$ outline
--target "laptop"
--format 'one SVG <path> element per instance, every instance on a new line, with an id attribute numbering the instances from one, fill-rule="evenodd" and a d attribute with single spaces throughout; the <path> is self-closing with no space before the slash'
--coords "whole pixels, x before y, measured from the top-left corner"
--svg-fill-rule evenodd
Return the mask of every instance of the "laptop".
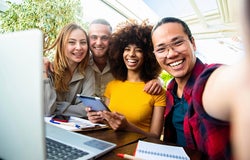
<path id="1" fill-rule="evenodd" d="M 0 75 L 1 73 L 0 83 L 0 159 L 12 160 L 21 159 L 39 159 L 43 160 L 48 158 L 47 155 L 48 148 L 46 144 L 50 141 L 63 144 L 77 149 L 77 153 L 84 153 L 84 156 L 78 159 L 95 159 L 115 148 L 116 144 L 105 141 L 66 130 L 47 124 L 45 124 L 43 114 L 43 79 L 42 74 L 43 64 L 42 60 L 43 42 L 43 35 L 41 31 L 37 29 L 32 29 L 30 30 L 1 34 L 0 35 Z"/>

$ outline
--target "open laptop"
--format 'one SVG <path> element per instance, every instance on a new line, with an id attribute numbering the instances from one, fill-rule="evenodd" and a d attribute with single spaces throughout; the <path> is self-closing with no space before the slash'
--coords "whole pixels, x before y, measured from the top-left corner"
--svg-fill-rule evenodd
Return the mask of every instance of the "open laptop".
<path id="1" fill-rule="evenodd" d="M 0 159 L 12 160 L 21 159 L 47 159 L 46 143 L 48 138 L 73 147 L 87 153 L 80 159 L 94 159 L 102 155 L 115 148 L 116 144 L 97 139 L 77 133 L 72 132 L 44 123 L 43 110 L 43 89 L 42 64 L 43 36 L 42 31 L 35 29 L 10 33 L 0 34 L 0 75 L 1 73 L 0 83 Z"/>

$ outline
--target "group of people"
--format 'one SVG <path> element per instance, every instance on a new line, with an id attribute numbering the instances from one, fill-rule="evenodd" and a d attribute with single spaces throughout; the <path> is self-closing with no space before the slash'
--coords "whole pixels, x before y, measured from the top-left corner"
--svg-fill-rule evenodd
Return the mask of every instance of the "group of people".
<path id="1" fill-rule="evenodd" d="M 70 24 L 64 27 L 52 47 L 56 50 L 52 68 L 47 59 L 44 59 L 45 105 L 46 115 L 59 114 L 71 115 L 81 117 L 88 117 L 89 121 L 107 123 L 115 130 L 123 130 L 141 133 L 147 136 L 159 138 L 164 128 L 164 141 L 174 143 L 178 145 L 201 151 L 207 159 L 250 159 L 248 149 L 250 145 L 249 134 L 250 121 L 247 119 L 250 106 L 247 102 L 250 96 L 250 49 L 249 45 L 250 21 L 246 18 L 250 17 L 250 2 L 245 0 L 244 25 L 246 55 L 241 63 L 229 66 L 218 64 L 205 64 L 195 55 L 196 47 L 195 40 L 187 24 L 180 19 L 172 17 L 163 18 L 153 27 L 145 21 L 140 24 L 134 21 L 128 21 L 117 26 L 114 32 L 107 21 L 100 19 L 94 21 L 90 24 L 88 35 L 82 28 L 75 24 Z M 83 106 L 75 95 L 79 93 L 85 95 L 102 97 L 111 111 L 102 111 L 96 112 L 91 110 L 91 106 Z M 158 78 L 162 68 L 174 77 L 167 86 L 166 92 L 162 87 Z"/>
<path id="2" fill-rule="evenodd" d="M 143 91 L 146 83 L 152 80 L 157 79 L 161 71 L 161 69 L 152 52 L 153 48 L 150 36 L 152 27 L 145 22 L 139 25 L 134 20 L 129 22 L 121 23 L 113 33 L 110 40 L 109 56 L 110 70 L 115 79 L 107 84 L 104 94 L 106 104 L 112 112 L 102 111 L 104 112 L 91 112 L 90 108 L 87 108 L 89 119 L 94 122 L 102 122 L 104 119 L 113 129 L 117 130 L 121 129 L 141 133 L 150 136 L 159 138 L 161 134 L 163 125 L 163 118 L 166 102 L 165 91 L 162 89 L 158 95 L 151 95 Z"/>
<path id="3" fill-rule="evenodd" d="M 55 49 L 55 56 L 52 67 L 48 59 L 44 58 L 45 116 L 50 116 L 54 114 L 60 114 L 81 117 L 87 117 L 93 122 L 99 122 L 105 120 L 115 130 L 120 129 L 129 130 L 145 134 L 151 136 L 159 137 L 161 135 L 163 123 L 163 116 L 166 102 L 165 93 L 158 78 L 161 71 L 160 67 L 152 53 L 152 48 L 150 35 L 152 27 L 145 24 L 141 26 L 134 22 L 130 22 L 131 26 L 127 26 L 123 29 L 130 27 L 126 33 L 117 33 L 118 39 L 122 36 L 127 36 L 127 33 L 131 33 L 129 37 L 123 37 L 128 40 L 124 44 L 120 43 L 114 45 L 114 33 L 111 37 L 112 29 L 109 23 L 105 20 L 101 19 L 97 19 L 90 24 L 88 34 L 78 25 L 74 23 L 70 23 L 63 28 L 52 46 L 45 50 Z M 77 94 L 81 94 L 87 96 L 97 96 L 102 97 L 105 102 L 109 107 L 111 111 L 117 111 L 117 113 L 94 113 L 77 98 Z M 143 114 L 139 117 L 136 112 L 130 112 L 131 108 L 136 109 L 132 106 L 140 107 L 136 110 Z M 110 50 L 117 51 L 114 56 L 109 56 L 108 51 Z M 141 94 L 143 99 L 139 100 L 135 94 Z M 122 82 L 118 83 L 112 82 L 114 78 Z M 127 89 L 127 95 L 124 91 L 122 87 Z M 118 91 L 112 90 L 114 88 L 120 89 Z M 141 54 L 139 59 L 137 54 Z M 116 68 L 120 68 L 118 73 Z M 148 34 L 140 34 L 144 32 Z M 127 58 L 123 57 L 127 54 Z M 108 83 L 110 87 L 106 87 Z M 134 34 L 136 31 L 138 34 Z"/>

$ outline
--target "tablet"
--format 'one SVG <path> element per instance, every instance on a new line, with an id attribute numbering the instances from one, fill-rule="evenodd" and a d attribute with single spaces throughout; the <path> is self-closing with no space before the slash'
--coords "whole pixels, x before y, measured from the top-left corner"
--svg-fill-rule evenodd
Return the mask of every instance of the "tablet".
<path id="1" fill-rule="evenodd" d="M 82 102 L 84 106 L 92 107 L 90 108 L 94 111 L 101 111 L 105 110 L 109 111 L 108 107 L 105 105 L 99 97 L 85 96 L 78 94 L 77 96 Z"/>

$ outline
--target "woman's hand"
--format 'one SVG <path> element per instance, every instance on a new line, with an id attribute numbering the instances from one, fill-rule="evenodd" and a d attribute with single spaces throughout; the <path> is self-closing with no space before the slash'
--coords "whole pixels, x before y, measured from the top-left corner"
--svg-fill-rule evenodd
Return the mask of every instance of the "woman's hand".
<path id="1" fill-rule="evenodd" d="M 108 123 L 113 130 L 126 130 L 128 123 L 128 122 L 125 116 L 119 113 L 115 112 L 103 111 L 102 114 L 102 116 Z"/>
<path id="2" fill-rule="evenodd" d="M 93 111 L 92 111 L 90 107 L 86 107 L 85 110 L 87 112 L 87 116 L 89 120 L 93 123 L 103 123 L 104 122 L 104 118 L 102 116 L 102 111 L 97 111 L 99 112 Z"/>

